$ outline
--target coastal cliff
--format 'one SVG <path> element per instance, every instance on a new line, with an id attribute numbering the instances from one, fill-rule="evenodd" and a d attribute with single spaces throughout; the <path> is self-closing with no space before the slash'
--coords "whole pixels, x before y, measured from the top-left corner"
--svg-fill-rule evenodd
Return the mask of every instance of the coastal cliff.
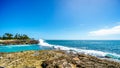
<path id="1" fill-rule="evenodd" d="M 42 50 L 40 51 L 26 51 L 22 52 L 10 53 L 0 53 L 0 67 L 3 68 L 1 67 L 6 68 L 120 68 L 120 63 L 118 62 L 111 61 L 107 60 L 100 59 L 92 56 L 81 54 L 75 54 L 71 53 L 73 52 L 69 53 L 65 51 L 55 50 Z"/>

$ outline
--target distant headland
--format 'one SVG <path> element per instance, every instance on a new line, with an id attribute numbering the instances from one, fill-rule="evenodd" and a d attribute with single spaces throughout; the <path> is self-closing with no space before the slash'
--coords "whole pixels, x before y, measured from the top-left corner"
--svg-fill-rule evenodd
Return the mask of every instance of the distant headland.
<path id="1" fill-rule="evenodd" d="M 39 42 L 40 41 L 33 39 L 35 38 L 31 38 L 25 34 L 19 34 L 17 33 L 14 35 L 10 33 L 5 33 L 1 36 L 0 37 L 0 44 L 5 45 L 9 45 L 13 44 L 11 45 L 22 44 L 38 44 Z"/>

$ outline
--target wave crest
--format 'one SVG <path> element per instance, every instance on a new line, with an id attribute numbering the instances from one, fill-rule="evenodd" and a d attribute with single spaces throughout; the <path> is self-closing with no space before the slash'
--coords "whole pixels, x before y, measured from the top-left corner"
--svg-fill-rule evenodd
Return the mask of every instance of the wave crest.
<path id="1" fill-rule="evenodd" d="M 120 60 L 120 55 L 115 54 L 111 53 L 104 52 L 95 50 L 88 50 L 75 48 L 69 47 L 58 45 L 53 45 L 46 42 L 42 39 L 39 39 L 39 45 L 41 46 L 54 47 L 56 49 L 64 50 L 68 51 L 72 51 L 71 50 L 78 53 L 81 53 L 94 56 L 103 58 L 104 56 L 104 58 L 107 57 Z"/>

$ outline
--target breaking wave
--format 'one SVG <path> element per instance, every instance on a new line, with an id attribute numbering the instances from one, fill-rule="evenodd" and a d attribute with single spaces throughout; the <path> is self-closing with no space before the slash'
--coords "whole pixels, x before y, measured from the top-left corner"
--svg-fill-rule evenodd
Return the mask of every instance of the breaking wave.
<path id="1" fill-rule="evenodd" d="M 69 47 L 58 45 L 53 45 L 46 42 L 42 39 L 39 39 L 39 45 L 42 46 L 49 47 L 62 50 L 71 51 L 84 54 L 90 55 L 102 58 L 110 58 L 120 60 L 120 55 L 106 52 L 99 51 L 95 50 L 91 50 L 81 49 Z"/>

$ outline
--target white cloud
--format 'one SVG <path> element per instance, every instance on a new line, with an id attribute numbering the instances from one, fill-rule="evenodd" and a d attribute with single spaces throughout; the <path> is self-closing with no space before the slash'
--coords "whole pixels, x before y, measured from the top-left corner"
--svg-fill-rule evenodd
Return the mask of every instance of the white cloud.
<path id="1" fill-rule="evenodd" d="M 120 25 L 116 26 L 115 26 L 111 28 L 106 29 L 102 29 L 94 31 L 89 32 L 90 35 L 95 36 L 104 36 L 109 35 L 120 34 Z"/>

